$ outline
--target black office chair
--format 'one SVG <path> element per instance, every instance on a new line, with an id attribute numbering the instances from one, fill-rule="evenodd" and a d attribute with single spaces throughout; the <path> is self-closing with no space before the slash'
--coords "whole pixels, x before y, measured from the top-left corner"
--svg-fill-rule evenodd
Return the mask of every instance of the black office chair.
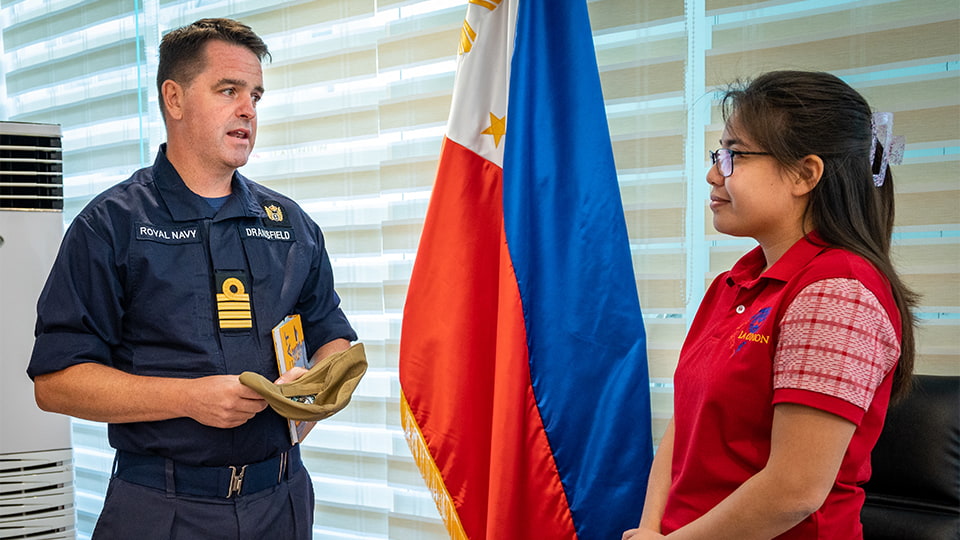
<path id="1" fill-rule="evenodd" d="M 861 516 L 865 540 L 960 540 L 960 376 L 917 375 L 911 392 L 906 398 L 889 409 L 884 429 L 872 454 L 872 477 L 865 486 L 866 500 Z"/>

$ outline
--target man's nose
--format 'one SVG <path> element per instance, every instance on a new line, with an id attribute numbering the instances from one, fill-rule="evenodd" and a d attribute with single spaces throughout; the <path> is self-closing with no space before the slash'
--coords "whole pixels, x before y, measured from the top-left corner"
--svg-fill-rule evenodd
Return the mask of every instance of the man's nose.
<path id="1" fill-rule="evenodd" d="M 237 113 L 239 117 L 244 118 L 251 119 L 256 116 L 256 108 L 253 96 L 248 99 L 240 100 L 240 105 Z"/>

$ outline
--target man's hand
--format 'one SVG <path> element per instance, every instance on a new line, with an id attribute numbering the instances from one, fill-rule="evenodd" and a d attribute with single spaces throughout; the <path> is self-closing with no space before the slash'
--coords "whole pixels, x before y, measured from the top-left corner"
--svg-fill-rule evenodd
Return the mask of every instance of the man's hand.
<path id="1" fill-rule="evenodd" d="M 120 423 L 157 421 L 183 417 L 189 417 L 206 425 L 222 428 L 235 427 L 244 423 L 268 405 L 256 392 L 240 383 L 238 375 L 220 375 L 191 379 L 157 377 L 134 375 L 95 363 L 76 364 L 61 371 L 39 376 L 35 380 L 36 399 L 40 409 L 100 422 Z"/>
<path id="2" fill-rule="evenodd" d="M 186 415 L 202 424 L 219 428 L 232 428 L 243 424 L 266 407 L 267 403 L 258 393 L 242 384 L 237 375 L 215 375 L 192 380 L 190 394 L 191 398 L 187 404 Z"/>
<path id="3" fill-rule="evenodd" d="M 274 383 L 277 384 L 284 384 L 292 382 L 296 380 L 309 371 L 303 367 L 295 366 L 280 376 Z"/>
<path id="4" fill-rule="evenodd" d="M 336 353 L 344 351 L 350 348 L 350 342 L 344 339 L 339 338 L 331 341 L 320 347 L 314 354 L 310 360 L 309 365 L 314 366 L 318 361 Z M 293 382 L 309 371 L 299 366 L 295 366 L 280 376 L 274 383 L 277 384 L 283 384 Z"/>

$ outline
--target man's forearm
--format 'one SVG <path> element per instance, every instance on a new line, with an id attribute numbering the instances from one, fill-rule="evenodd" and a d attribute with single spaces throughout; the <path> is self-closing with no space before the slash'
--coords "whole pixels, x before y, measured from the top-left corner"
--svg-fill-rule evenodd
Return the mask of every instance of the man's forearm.
<path id="1" fill-rule="evenodd" d="M 266 407 L 266 402 L 255 391 L 242 385 L 237 375 L 222 375 L 188 379 L 132 375 L 94 362 L 75 365 L 60 371 L 35 377 L 35 396 L 40 409 L 94 421 L 118 423 L 157 421 L 183 417 L 189 417 L 205 425 L 222 428 L 231 428 L 242 424 Z"/>
<path id="2" fill-rule="evenodd" d="M 351 345 L 350 341 L 342 338 L 337 338 L 325 344 L 318 349 L 310 359 L 310 366 L 315 365 L 318 361 L 338 352 L 339 352 L 349 349 Z"/>
<path id="3" fill-rule="evenodd" d="M 35 377 L 35 394 L 37 402 L 41 409 L 94 421 L 118 423 L 161 420 L 183 416 L 182 401 L 188 397 L 184 387 L 187 380 L 132 375 L 110 367 L 94 363 L 85 363 L 75 365 L 60 371 Z"/>

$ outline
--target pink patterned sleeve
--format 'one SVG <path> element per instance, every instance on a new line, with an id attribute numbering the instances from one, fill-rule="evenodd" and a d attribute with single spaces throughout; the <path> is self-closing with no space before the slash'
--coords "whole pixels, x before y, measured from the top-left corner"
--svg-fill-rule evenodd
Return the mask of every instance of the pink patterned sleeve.
<path id="1" fill-rule="evenodd" d="M 860 281 L 836 278 L 815 282 L 804 288 L 789 305 L 781 322 L 780 337 L 774 359 L 774 389 L 800 389 L 833 396 L 866 410 L 885 375 L 895 366 L 900 353 L 900 344 L 890 319 L 877 298 Z"/>

